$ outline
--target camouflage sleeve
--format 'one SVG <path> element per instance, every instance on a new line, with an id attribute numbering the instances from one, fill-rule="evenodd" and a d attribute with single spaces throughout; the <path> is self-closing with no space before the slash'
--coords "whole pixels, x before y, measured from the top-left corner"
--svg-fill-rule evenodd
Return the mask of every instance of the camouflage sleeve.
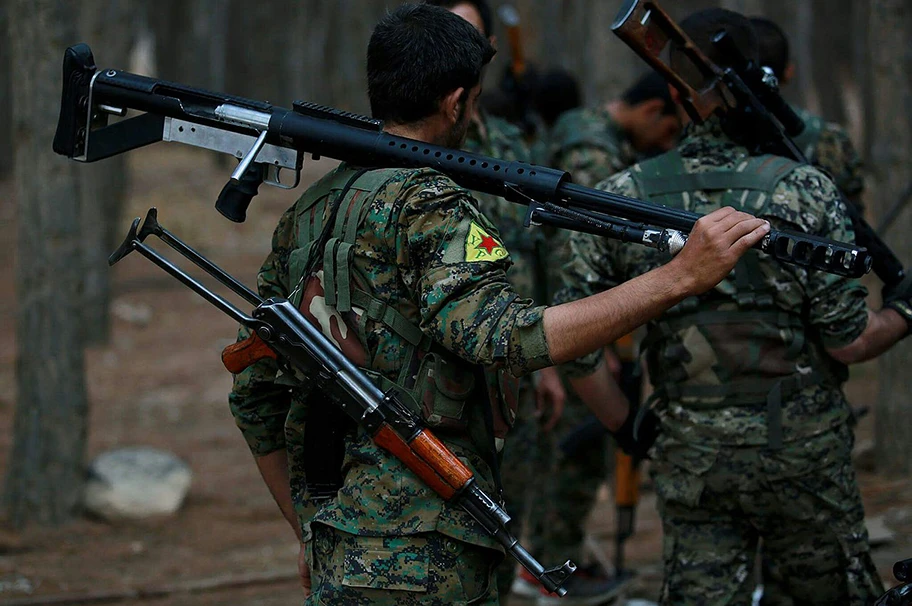
<path id="1" fill-rule="evenodd" d="M 551 365 L 542 323 L 544 307 L 535 307 L 530 299 L 520 299 L 507 281 L 505 272 L 511 262 L 497 230 L 475 207 L 467 191 L 458 187 L 447 177 L 431 171 L 419 173 L 406 184 L 401 197 L 404 201 L 399 217 L 399 235 L 397 239 L 397 261 L 401 267 L 409 269 L 403 273 L 406 284 L 419 302 L 420 326 L 423 332 L 452 352 L 471 362 L 486 365 L 501 365 L 517 376 Z"/>
<path id="2" fill-rule="evenodd" d="M 581 299 L 612 288 L 625 279 L 624 268 L 620 245 L 618 241 L 577 232 L 572 232 L 567 239 L 561 259 L 560 285 L 553 299 L 553 304 L 560 304 Z M 603 351 L 599 350 L 588 355 L 561 366 L 569 377 L 587 376 L 596 370 L 602 359 Z M 596 188 L 634 197 L 639 193 L 633 181 L 626 171 L 597 184 Z"/>
<path id="3" fill-rule="evenodd" d="M 830 174 L 838 187 L 847 197 L 855 199 L 864 191 L 863 163 L 848 134 L 842 126 L 832 123 L 827 123 L 821 132 L 814 154 L 815 164 Z"/>
<path id="4" fill-rule="evenodd" d="M 808 302 L 808 319 L 827 348 L 836 348 L 848 345 L 864 331 L 868 319 L 866 301 L 867 290 L 859 281 L 819 271 L 796 270 L 806 273 L 805 296 Z M 849 243 L 854 243 L 854 231 L 845 209 L 832 182 L 817 170 L 810 167 L 802 167 L 797 169 L 779 183 L 773 195 L 774 202 L 785 202 L 793 208 L 802 209 L 792 219 L 803 231 L 834 240 Z"/>
<path id="5" fill-rule="evenodd" d="M 276 383 L 278 368 L 274 360 L 262 359 L 234 377 L 233 389 L 229 396 L 229 407 L 237 425 L 255 456 L 261 456 L 285 448 L 284 426 L 290 405 L 290 394 L 288 386 Z M 289 292 L 288 277 L 288 258 L 294 242 L 294 216 L 292 207 L 281 218 L 273 236 L 272 250 L 259 271 L 257 281 L 259 295 L 265 298 L 274 296 L 287 297 Z M 248 337 L 250 332 L 242 326 L 237 337 L 239 341 Z"/>

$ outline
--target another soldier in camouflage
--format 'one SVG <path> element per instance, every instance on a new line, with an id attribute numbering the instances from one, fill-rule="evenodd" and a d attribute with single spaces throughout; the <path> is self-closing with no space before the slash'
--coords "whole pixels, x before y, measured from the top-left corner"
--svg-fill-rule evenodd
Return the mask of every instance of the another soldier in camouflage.
<path id="1" fill-rule="evenodd" d="M 642 77 L 619 98 L 598 109 L 577 109 L 566 112 L 560 116 L 551 131 L 547 165 L 570 172 L 574 182 L 589 187 L 630 166 L 639 158 L 667 151 L 674 146 L 681 128 L 675 104 L 671 99 L 667 84 L 661 76 L 654 72 Z"/>
<path id="2" fill-rule="evenodd" d="M 597 110 L 577 109 L 563 113 L 556 121 L 549 139 L 550 158 L 546 162 L 572 174 L 574 182 L 590 186 L 630 166 L 639 157 L 666 151 L 674 145 L 680 132 L 681 123 L 667 84 L 661 76 L 653 72 L 640 78 L 616 100 Z M 552 464 L 543 470 L 546 479 L 534 485 L 533 499 L 537 504 L 530 516 L 531 535 L 530 548 L 535 555 L 547 561 L 565 554 L 579 562 L 583 559 L 584 525 L 596 501 L 599 488 L 609 475 L 609 439 L 606 435 L 586 441 L 570 457 L 557 450 Z M 590 411 L 575 398 L 571 399 L 556 429 L 557 441 L 562 441 L 591 417 Z M 605 593 L 617 594 L 624 586 L 599 564 L 593 564 L 580 571 L 577 578 L 602 587 Z M 530 596 L 541 590 L 531 575 L 523 574 L 516 591 Z M 606 354 L 606 362 L 619 373 L 623 364 L 634 364 L 629 360 L 619 360 L 610 347 Z M 559 602 L 556 597 L 538 597 L 538 603 L 543 606 Z M 558 235 L 563 243 L 570 234 L 566 232 Z"/>
<path id="3" fill-rule="evenodd" d="M 288 297 L 385 388 L 394 388 L 472 471 L 485 490 L 494 492 L 495 446 L 503 435 L 490 426 L 510 419 L 509 400 L 501 387 L 505 372 L 518 376 L 555 363 L 563 363 L 597 349 L 687 297 L 710 288 L 731 271 L 738 258 L 769 231 L 768 223 L 728 208 L 698 220 L 690 243 L 666 266 L 605 293 L 563 306 L 544 308 L 518 297 L 505 280 L 510 261 L 496 230 L 478 210 L 470 194 L 432 169 L 373 169 L 343 164 L 312 185 L 281 219 L 257 281 L 261 295 Z M 465 512 L 444 502 L 395 458 L 372 442 L 364 430 L 318 421 L 327 409 L 323 394 L 312 392 L 312 382 L 279 373 L 274 361 L 262 360 L 236 376 L 230 408 L 278 505 L 302 543 L 299 564 L 308 604 L 497 604 L 490 572 L 503 556 L 495 541 Z M 480 73 L 493 54 L 489 41 L 462 19 L 436 6 L 402 4 L 384 17 L 372 35 L 367 52 L 368 90 L 373 116 L 385 121 L 389 133 L 457 148 L 461 144 L 480 91 Z M 341 432 L 343 457 L 338 487 L 309 484 L 308 475 L 334 452 L 311 452 L 315 440 Z M 597 410 L 608 425 L 619 426 L 624 422 L 601 404 Z"/>
<path id="4" fill-rule="evenodd" d="M 782 580 L 782 591 L 797 604 L 869 604 L 883 591 L 870 557 L 860 496 L 851 463 L 852 433 L 847 424 L 851 412 L 840 388 L 846 365 L 878 356 L 908 332 L 908 324 L 895 309 L 867 310 L 864 299 L 867 290 L 856 281 L 780 264 L 751 250 L 713 291 L 683 301 L 652 323 L 643 344 L 655 393 L 653 409 L 639 413 L 639 438 L 624 448 L 642 454 L 660 429 L 652 454 L 652 469 L 664 531 L 665 580 L 661 600 L 666 605 L 751 605 L 752 572 L 759 539 Z M 717 117 L 701 125 L 689 125 L 680 146 L 672 152 L 640 164 L 599 184 L 599 188 L 701 213 L 730 203 L 769 219 L 774 225 L 849 242 L 854 236 L 832 182 L 814 168 L 772 156 L 753 157 L 727 134 Z M 587 296 L 662 265 L 668 258 L 652 249 L 617 246 L 613 241 L 576 234 L 571 238 L 573 263 L 566 272 L 566 285 L 558 301 Z M 681 27 L 716 64 L 727 64 L 710 43 L 711 36 L 724 29 L 747 56 L 757 57 L 757 39 L 747 19 L 729 11 L 710 8 L 681 21 Z M 593 355 L 575 363 L 574 387 L 588 401 L 603 401 L 611 395 L 610 378 Z M 672 64 L 698 85 L 698 76 L 688 73 L 673 49 Z M 908 292 L 905 297 L 895 308 L 908 310 Z"/>
<path id="5" fill-rule="evenodd" d="M 861 195 L 864 189 L 863 163 L 848 134 L 843 127 L 835 123 L 826 121 L 801 108 L 795 109 L 805 122 L 805 129 L 794 141 L 810 162 L 831 176 L 840 190 L 855 204 L 861 205 Z M 760 17 L 752 17 L 751 22 L 758 36 L 761 64 L 773 70 L 781 86 L 786 86 L 794 79 L 796 68 L 790 57 L 790 51 L 788 39 L 778 25 L 768 19 Z"/>

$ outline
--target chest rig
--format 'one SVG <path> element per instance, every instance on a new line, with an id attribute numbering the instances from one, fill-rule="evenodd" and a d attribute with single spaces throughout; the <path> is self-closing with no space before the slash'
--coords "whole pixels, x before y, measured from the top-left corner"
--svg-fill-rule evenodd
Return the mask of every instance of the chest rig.
<path id="1" fill-rule="evenodd" d="M 801 315 L 776 306 L 775 282 L 769 274 L 777 269 L 759 258 L 759 251 L 751 250 L 740 259 L 732 274 L 713 290 L 698 297 L 689 297 L 665 313 L 652 327 L 640 347 L 646 352 L 656 398 L 661 402 L 676 401 L 686 408 L 705 410 L 750 406 L 761 412 L 765 409 L 768 445 L 772 448 L 782 447 L 782 404 L 784 399 L 809 386 L 822 383 L 837 383 L 814 342 L 810 342 Z M 799 165 L 788 159 L 767 155 L 747 158 L 738 168 L 689 174 L 678 151 L 673 151 L 641 164 L 642 172 L 631 173 L 644 200 L 684 209 L 691 191 L 722 192 L 719 207 L 728 206 L 756 215 L 775 216 L 776 209 L 770 202 L 777 184 Z"/>
<path id="2" fill-rule="evenodd" d="M 289 255 L 289 283 L 297 285 L 290 299 L 304 315 L 336 343 L 347 357 L 371 376 L 382 390 L 394 389 L 409 408 L 424 419 L 426 425 L 448 441 L 473 447 L 496 458 L 491 444 L 498 446 L 515 419 L 515 391 L 502 373 L 481 370 L 434 343 L 417 325 L 417 304 L 385 285 L 380 293 L 375 282 L 355 262 L 356 241 L 379 190 L 396 191 L 392 180 L 402 169 L 358 169 L 343 165 L 312 187 L 298 203 L 296 211 L 296 249 Z M 395 338 L 385 340 L 377 336 L 376 325 L 386 328 Z M 390 368 L 390 359 L 402 361 L 393 378 Z M 396 259 L 392 258 L 377 261 L 395 266 Z M 378 364 L 379 356 L 385 356 L 386 364 Z"/>

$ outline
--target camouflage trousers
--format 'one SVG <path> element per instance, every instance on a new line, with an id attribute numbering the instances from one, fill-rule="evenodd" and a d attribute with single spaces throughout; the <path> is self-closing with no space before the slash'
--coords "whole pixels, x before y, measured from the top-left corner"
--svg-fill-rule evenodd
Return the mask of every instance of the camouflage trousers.
<path id="1" fill-rule="evenodd" d="M 774 451 L 764 447 L 698 448 L 675 440 L 666 432 L 657 441 L 652 469 L 664 531 L 664 582 L 661 601 L 662 605 L 749 606 L 756 581 L 753 573 L 759 540 L 771 573 L 767 604 L 783 604 L 859 606 L 871 604 L 884 589 L 870 556 L 862 504 L 851 462 L 852 431 L 844 425 L 825 433 Z"/>
<path id="2" fill-rule="evenodd" d="M 499 604 L 492 571 L 503 555 L 493 550 L 468 544 L 435 532 L 404 536 L 369 537 L 353 535 L 322 524 L 312 524 L 313 538 L 307 543 L 306 554 L 310 566 L 313 593 L 305 602 L 305 606 L 345 605 L 350 606 L 468 605 L 495 606 Z"/>

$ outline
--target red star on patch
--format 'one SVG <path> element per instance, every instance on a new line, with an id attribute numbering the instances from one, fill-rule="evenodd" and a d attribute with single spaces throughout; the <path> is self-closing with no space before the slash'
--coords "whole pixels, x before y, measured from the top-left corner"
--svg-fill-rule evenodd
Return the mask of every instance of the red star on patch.
<path id="1" fill-rule="evenodd" d="M 489 255 L 496 249 L 500 247 L 500 245 L 493 237 L 489 236 L 484 236 L 478 247 L 485 249 Z"/>

